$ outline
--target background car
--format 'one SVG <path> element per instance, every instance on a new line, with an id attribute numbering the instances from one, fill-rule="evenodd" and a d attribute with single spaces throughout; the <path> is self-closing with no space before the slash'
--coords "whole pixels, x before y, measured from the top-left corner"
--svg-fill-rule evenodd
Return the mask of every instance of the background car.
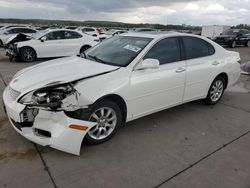
<path id="1" fill-rule="evenodd" d="M 20 33 L 27 34 L 25 35 L 30 35 L 30 36 L 35 33 L 37 32 L 37 30 L 25 27 L 11 27 L 9 28 L 0 30 L 0 45 L 2 45 L 6 44 L 6 43 L 9 39 L 11 37 L 15 36 Z"/>
<path id="2" fill-rule="evenodd" d="M 100 38 L 101 40 L 105 40 L 104 39 L 113 37 L 113 36 L 125 33 L 127 33 L 127 31 L 123 30 L 110 30 L 106 32 L 104 32 L 104 33 L 99 35 L 98 38 Z"/>
<path id="3" fill-rule="evenodd" d="M 76 30 L 80 30 L 82 32 L 92 36 L 97 36 L 105 31 L 104 30 L 103 28 L 86 27 L 80 27 Z"/>
<path id="4" fill-rule="evenodd" d="M 250 31 L 245 29 L 231 29 L 222 33 L 220 36 L 216 37 L 215 42 L 216 42 L 221 45 L 226 45 L 231 47 L 234 48 L 238 45 L 243 45 L 247 47 L 250 47 Z"/>
<path id="5" fill-rule="evenodd" d="M 60 29 L 53 30 L 47 30 L 39 32 L 33 35 L 31 39 L 26 41 L 16 43 L 7 50 L 7 54 L 10 58 L 14 58 L 19 57 L 22 61 L 27 62 L 32 62 L 39 58 L 57 57 L 68 56 L 76 55 L 83 52 L 89 48 L 95 45 L 100 41 L 99 38 L 93 37 L 79 32 L 74 30 Z"/>

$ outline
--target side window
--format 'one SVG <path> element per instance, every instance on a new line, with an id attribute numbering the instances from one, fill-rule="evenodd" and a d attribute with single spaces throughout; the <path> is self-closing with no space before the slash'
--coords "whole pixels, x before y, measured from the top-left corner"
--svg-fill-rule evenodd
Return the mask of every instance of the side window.
<path id="1" fill-rule="evenodd" d="M 92 28 L 87 28 L 86 31 L 89 32 L 93 32 L 96 31 Z"/>
<path id="2" fill-rule="evenodd" d="M 153 46 L 144 58 L 145 59 L 150 58 L 159 60 L 160 64 L 165 64 L 180 61 L 181 59 L 181 54 L 179 46 L 179 43 L 177 38 L 167 38 L 160 41 Z"/>
<path id="3" fill-rule="evenodd" d="M 28 33 L 36 33 L 36 31 L 32 29 L 27 29 L 26 28 L 22 29 L 23 31 L 21 32 Z"/>
<path id="4" fill-rule="evenodd" d="M 65 31 L 65 39 L 75 39 L 83 37 L 82 36 L 82 35 L 79 34 L 79 33 L 71 31 Z"/>
<path id="5" fill-rule="evenodd" d="M 186 59 L 190 59 L 204 57 L 214 54 L 214 49 L 210 44 L 203 40 L 198 38 L 192 37 L 183 37 L 183 41 L 186 53 Z"/>
<path id="6" fill-rule="evenodd" d="M 55 32 L 51 32 L 45 35 L 47 41 L 48 40 L 60 40 L 64 39 L 64 31 L 53 31 Z"/>
<path id="7" fill-rule="evenodd" d="M 10 34 L 14 34 L 17 33 L 16 29 L 12 29 L 8 30 L 9 35 Z"/>

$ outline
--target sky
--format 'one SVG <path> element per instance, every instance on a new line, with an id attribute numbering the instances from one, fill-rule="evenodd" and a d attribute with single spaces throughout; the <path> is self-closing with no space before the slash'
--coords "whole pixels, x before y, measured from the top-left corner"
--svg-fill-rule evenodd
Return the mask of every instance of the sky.
<path id="1" fill-rule="evenodd" d="M 87 20 L 112 21 L 116 21 L 130 23 L 146 23 L 173 24 L 204 25 L 236 25 L 241 23 L 246 24 L 250 24 L 250 0 L 169 0 L 0 0 L 0 18 L 21 18 L 36 19 L 34 18 L 45 19 L 78 20 L 81 21 Z"/>

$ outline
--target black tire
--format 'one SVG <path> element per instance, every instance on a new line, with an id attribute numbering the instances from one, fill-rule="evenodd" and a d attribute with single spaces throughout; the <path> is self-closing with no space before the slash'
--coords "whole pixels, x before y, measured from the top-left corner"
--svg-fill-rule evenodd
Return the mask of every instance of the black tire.
<path id="1" fill-rule="evenodd" d="M 237 42 L 236 41 L 232 41 L 231 45 L 230 46 L 231 48 L 235 48 L 237 46 Z"/>
<path id="2" fill-rule="evenodd" d="M 24 47 L 20 49 L 20 57 L 22 61 L 27 62 L 34 62 L 37 58 L 37 57 L 36 53 L 34 49 L 30 47 Z"/>
<path id="3" fill-rule="evenodd" d="M 226 83 L 225 79 L 221 76 L 217 76 L 211 85 L 208 92 L 207 96 L 205 100 L 205 103 L 208 105 L 214 105 L 218 103 L 221 99 L 224 93 L 224 91 L 226 87 Z M 222 88 L 221 93 L 217 95 L 218 94 L 214 94 L 215 91 L 214 86 L 217 84 L 215 83 L 220 83 L 222 84 Z M 213 96 L 215 95 L 218 97 Z M 220 90 L 217 91 L 220 92 Z"/>
<path id="4" fill-rule="evenodd" d="M 4 45 L 3 44 L 2 40 L 0 40 L 0 46 Z"/>
<path id="5" fill-rule="evenodd" d="M 109 100 L 104 100 L 100 102 L 99 102 L 96 104 L 91 108 L 91 112 L 89 116 L 88 121 L 91 121 L 96 122 L 93 114 L 95 113 L 98 115 L 99 110 L 104 108 L 108 108 L 106 110 L 112 109 L 113 111 L 111 112 L 115 113 L 116 117 L 115 125 L 113 129 L 111 130 L 109 131 L 111 131 L 106 137 L 97 139 L 93 138 L 95 131 L 96 130 L 98 136 L 98 132 L 104 127 L 101 127 L 101 123 L 99 123 L 95 126 L 90 129 L 86 135 L 84 141 L 88 144 L 95 145 L 100 144 L 107 141 L 108 140 L 113 136 L 114 136 L 117 131 L 121 125 L 122 123 L 122 118 L 121 111 L 118 105 L 115 103 Z M 114 114 L 110 114 L 107 118 L 111 116 L 112 119 L 113 115 Z M 105 136 L 104 132 L 103 130 L 103 135 Z M 99 114 L 100 116 L 102 115 L 100 114 Z M 104 128 L 107 129 L 107 127 Z M 92 131 L 93 133 L 90 132 Z M 103 126 L 105 126 L 104 124 Z M 99 120 L 100 122 L 100 119 Z"/>
<path id="6" fill-rule="evenodd" d="M 246 47 L 250 47 L 250 40 L 248 40 L 245 45 Z"/>
<path id="7" fill-rule="evenodd" d="M 80 53 L 80 54 L 84 52 L 90 48 L 92 47 L 90 46 L 86 45 L 82 47 L 81 46 Z"/>

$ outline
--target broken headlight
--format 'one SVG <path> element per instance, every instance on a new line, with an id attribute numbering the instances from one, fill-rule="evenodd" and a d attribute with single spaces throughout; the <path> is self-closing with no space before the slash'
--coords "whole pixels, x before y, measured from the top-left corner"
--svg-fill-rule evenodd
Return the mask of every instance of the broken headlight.
<path id="1" fill-rule="evenodd" d="M 72 85 L 68 84 L 69 85 L 63 85 L 52 87 L 42 88 L 35 91 L 29 93 L 23 96 L 19 101 L 22 104 L 33 106 L 48 107 L 53 109 L 58 108 L 60 108 L 62 101 L 63 100 L 67 97 L 76 92 Z"/>

